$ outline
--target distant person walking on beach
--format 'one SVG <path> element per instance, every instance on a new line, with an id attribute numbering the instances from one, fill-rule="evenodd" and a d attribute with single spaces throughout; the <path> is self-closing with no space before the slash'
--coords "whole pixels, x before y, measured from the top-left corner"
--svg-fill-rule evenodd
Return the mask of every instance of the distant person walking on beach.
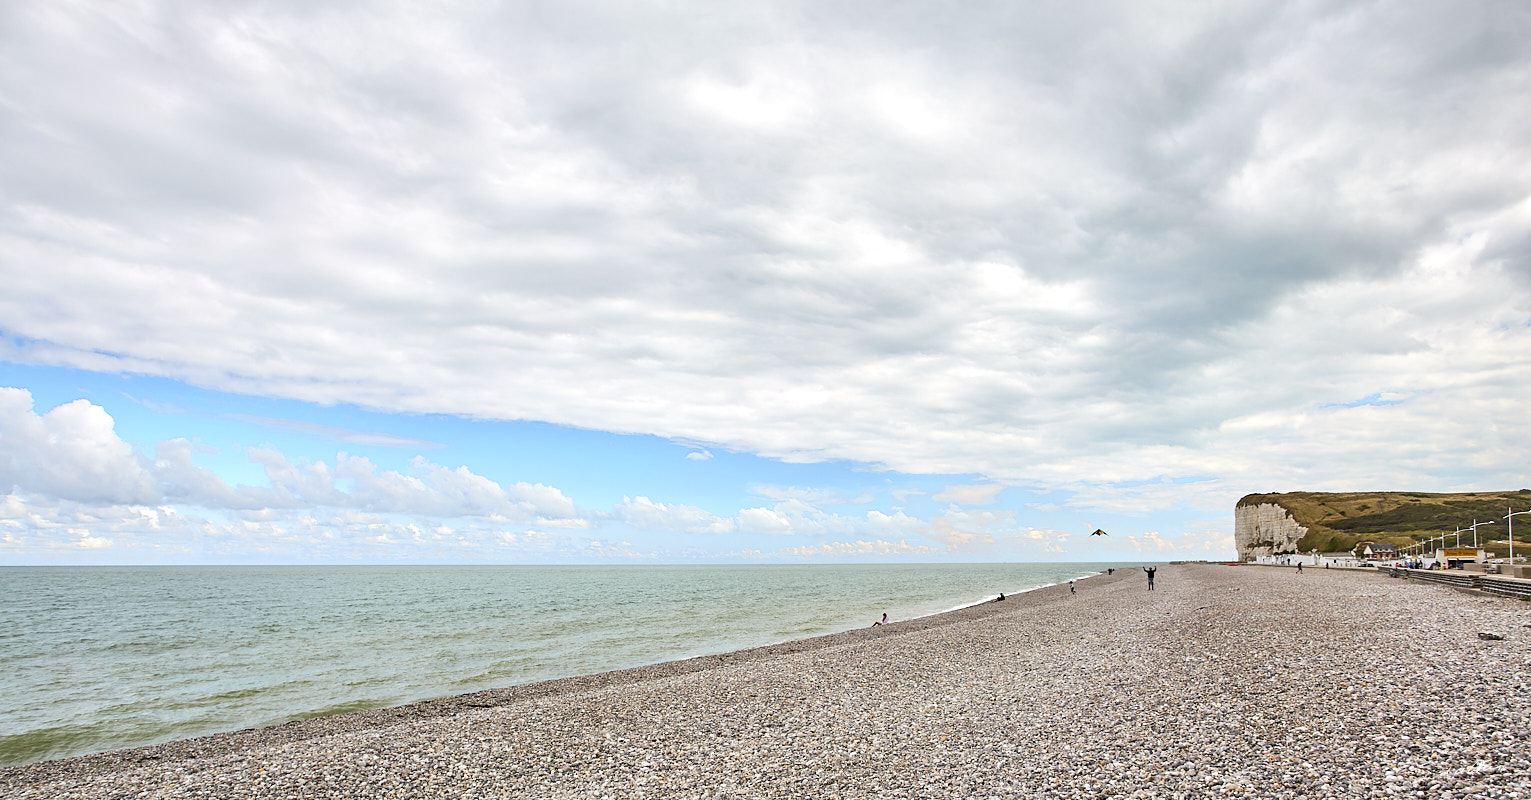
<path id="1" fill-rule="evenodd" d="M 1297 562 L 1297 573 L 1301 573 L 1302 571 L 1303 566 L 1301 562 Z"/>
<path id="2" fill-rule="evenodd" d="M 1147 574 L 1148 588 L 1150 591 L 1154 590 L 1155 573 L 1156 567 L 1141 568 Z"/>
<path id="3" fill-rule="evenodd" d="M 1072 579 L 1069 583 L 1070 593 L 1075 594 L 1076 592 L 1075 587 L 1075 583 Z"/>

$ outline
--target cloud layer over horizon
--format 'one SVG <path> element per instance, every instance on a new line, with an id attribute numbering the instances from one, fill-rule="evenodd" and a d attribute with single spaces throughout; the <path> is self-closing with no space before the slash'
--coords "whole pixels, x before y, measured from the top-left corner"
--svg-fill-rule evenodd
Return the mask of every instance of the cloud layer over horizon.
<path id="1" fill-rule="evenodd" d="M 1248 491 L 1517 488 L 1529 482 L 1531 327 L 1531 8 L 1506 3 L 1147 5 L 1134 3 L 774 4 L 762 7 L 596 3 L 371 5 L 20 2 L 0 13 L 0 361 L 161 376 L 211 390 L 405 413 L 537 422 L 695 442 L 694 462 L 728 450 L 799 463 L 839 459 L 904 474 L 978 475 L 982 484 L 1067 492 L 1073 506 L 1136 513 L 1225 509 Z M 557 498 L 491 481 L 493 491 L 422 456 L 419 476 L 336 461 L 329 468 L 398 508 L 447 515 L 456 502 L 573 519 Z M 273 509 L 335 491 L 278 465 L 258 499 L 163 447 L 142 474 L 103 471 L 89 502 L 162 503 L 162 481 Z M 782 503 L 739 514 L 637 493 L 602 514 L 697 529 L 783 525 Z M 77 431 L 103 424 L 88 406 L 38 410 Z M 874 522 L 847 527 L 813 504 L 827 536 L 843 543 Z M 124 455 L 110 449 L 69 454 L 84 475 Z M 68 480 L 59 470 L 25 478 L 44 496 Z M 954 500 L 966 514 L 983 511 L 983 487 Z M 437 494 L 403 492 L 410 477 Z"/>
<path id="2" fill-rule="evenodd" d="M 948 485 L 934 499 L 947 505 L 930 521 L 896 507 L 891 513 L 872 507 L 874 495 L 848 497 L 830 490 L 755 485 L 751 494 L 764 503 L 724 515 L 695 506 L 627 496 L 608 510 L 580 507 L 558 487 L 520 482 L 502 485 L 461 465 L 453 470 L 416 455 L 405 472 L 383 469 L 365 457 L 338 452 L 332 462 L 291 459 L 270 446 L 246 448 L 243 455 L 263 472 L 260 484 L 230 484 L 213 471 L 195 464 L 195 451 L 206 447 L 181 438 L 158 442 L 151 454 L 117 436 L 111 416 L 101 407 L 81 398 L 38 414 L 26 389 L 0 387 L 0 485 L 10 488 L 0 505 L 0 553 L 26 561 L 78 560 L 94 551 L 110 551 L 118 563 L 181 563 L 200 560 L 353 561 L 652 561 L 665 559 L 759 561 L 835 559 L 1030 557 L 1066 554 L 1069 532 L 1022 526 L 1013 511 L 965 508 L 994 504 L 999 485 Z M 1120 537 L 1126 552 L 1215 556 L 1226 548 L 1225 535 L 1203 533 L 1167 543 L 1155 532 Z M 679 548 L 659 541 L 633 542 L 651 533 L 696 537 L 693 544 Z M 764 549 L 748 545 L 774 539 L 781 541 Z"/>

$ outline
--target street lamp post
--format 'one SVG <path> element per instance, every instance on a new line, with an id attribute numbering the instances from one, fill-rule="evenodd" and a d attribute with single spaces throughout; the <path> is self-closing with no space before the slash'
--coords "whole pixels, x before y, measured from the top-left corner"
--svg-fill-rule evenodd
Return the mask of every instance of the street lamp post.
<path id="1" fill-rule="evenodd" d="M 1473 524 L 1470 527 L 1473 533 L 1474 549 L 1478 549 L 1478 539 L 1476 531 L 1477 527 L 1481 525 L 1496 524 L 1496 522 L 1494 521 L 1479 522 L 1475 520 Z"/>
<path id="2" fill-rule="evenodd" d="M 1514 512 L 1512 507 L 1507 507 L 1508 514 L 1504 517 L 1507 521 L 1507 531 L 1509 538 L 1509 562 L 1513 565 L 1514 561 L 1513 548 L 1513 516 L 1531 513 L 1531 509 L 1519 512 Z"/>

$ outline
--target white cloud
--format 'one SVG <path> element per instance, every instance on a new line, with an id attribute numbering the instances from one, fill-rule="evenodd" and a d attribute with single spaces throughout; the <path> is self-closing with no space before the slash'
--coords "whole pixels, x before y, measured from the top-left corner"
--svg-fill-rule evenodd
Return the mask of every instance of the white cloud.
<path id="1" fill-rule="evenodd" d="M 734 527 L 739 533 L 786 536 L 883 536 L 924 534 L 928 527 L 926 522 L 899 509 L 889 513 L 874 508 L 859 515 L 848 515 L 828 512 L 808 502 L 806 498 L 835 503 L 844 502 L 842 494 L 832 490 L 792 489 L 788 490 L 767 490 L 787 498 L 770 508 L 756 507 L 741 509 L 734 517 Z M 867 498 L 857 496 L 855 503 L 867 502 Z M 755 492 L 762 493 L 761 486 Z"/>
<path id="2" fill-rule="evenodd" d="M 268 448 L 253 448 L 248 451 L 251 460 L 264 465 L 268 487 L 240 487 L 232 492 L 246 508 L 264 505 L 289 508 L 308 507 L 352 508 L 387 513 L 408 513 L 447 517 L 473 516 L 524 522 L 536 520 L 564 526 L 578 514 L 571 499 L 554 487 L 520 482 L 503 486 L 462 466 L 452 469 L 415 456 L 409 473 L 379 469 L 366 458 L 338 453 L 334 467 L 324 462 L 292 463 L 283 454 Z M 220 508 L 221 491 L 207 497 L 188 497 L 188 501 Z"/>
<path id="3" fill-rule="evenodd" d="M 636 550 L 631 542 L 621 541 L 614 542 L 599 540 L 591 540 L 586 545 L 585 550 L 588 555 L 598 560 L 624 562 L 653 559 L 654 553 Z"/>
<path id="4" fill-rule="evenodd" d="M 871 534 L 885 536 L 889 536 L 904 533 L 917 533 L 923 530 L 926 525 L 924 521 L 906 514 L 902 511 L 896 511 L 891 514 L 876 510 L 870 510 L 866 514 L 862 529 Z"/>
<path id="5" fill-rule="evenodd" d="M 349 509 L 264 509 L 226 514 L 211 510 L 160 506 L 87 504 L 32 494 L 0 495 L 0 550 L 8 562 L 37 563 L 103 560 L 107 563 L 249 563 L 280 562 L 335 563 L 364 562 L 563 561 L 587 559 L 589 548 L 583 535 L 509 529 L 495 521 L 466 517 L 449 520 L 404 514 L 363 512 Z"/>
<path id="6" fill-rule="evenodd" d="M 996 535 L 1014 523 L 1016 510 L 984 511 L 966 511 L 952 507 L 934 520 L 925 535 L 943 543 L 948 551 L 962 551 L 985 547 L 996 542 Z"/>
<path id="7" fill-rule="evenodd" d="M 786 487 L 762 485 L 756 485 L 751 488 L 752 493 L 769 499 L 776 500 L 787 506 L 801 510 L 814 509 L 825 506 L 846 505 L 860 505 L 871 501 L 873 497 L 863 492 L 850 497 L 842 490 L 827 488 Z"/>
<path id="8" fill-rule="evenodd" d="M 734 521 L 713 514 L 697 507 L 677 504 L 656 503 L 644 496 L 633 498 L 624 497 L 622 502 L 613 509 L 613 516 L 617 519 L 640 528 L 651 530 L 666 530 L 705 533 L 727 533 L 734 529 Z"/>
<path id="9" fill-rule="evenodd" d="M 110 548 L 113 540 L 105 538 L 93 536 L 84 531 L 69 531 L 79 537 L 78 546 L 84 549 L 96 550 Z"/>
<path id="10" fill-rule="evenodd" d="M 251 511 L 276 509 L 337 508 L 450 517 L 483 517 L 567 526 L 584 524 L 572 500 L 555 487 L 520 482 L 503 486 L 462 466 L 452 469 L 415 456 L 409 474 L 379 469 L 366 458 L 338 453 L 334 467 L 324 462 L 296 463 L 270 447 L 248 449 L 249 459 L 263 466 L 268 485 L 229 487 L 218 475 L 193 463 L 194 446 L 185 439 L 166 440 L 158 445 L 151 463 L 115 434 L 113 418 L 102 408 L 83 399 L 63 404 L 40 416 L 33 411 L 31 395 L 22 389 L 0 388 L 0 444 L 4 444 L 4 458 L 0 462 L 0 485 L 75 503 L 155 504 L 163 499 L 213 509 Z"/>
<path id="11" fill-rule="evenodd" d="M 1178 542 L 1167 539 L 1162 536 L 1156 531 L 1149 531 L 1142 534 L 1126 536 L 1123 538 L 1135 552 L 1140 553 L 1156 554 L 1173 553 L 1179 549 Z"/>
<path id="12" fill-rule="evenodd" d="M 757 507 L 740 510 L 737 515 L 738 529 L 744 533 L 779 535 L 793 534 L 798 532 L 789 516 L 772 509 Z"/>
<path id="13" fill-rule="evenodd" d="M 167 499 L 218 508 L 249 509 L 254 507 L 255 499 L 232 488 L 215 473 L 194 463 L 193 458 L 195 447 L 189 440 L 179 438 L 160 442 L 155 449 L 154 472 Z"/>
<path id="14" fill-rule="evenodd" d="M 998 485 L 989 484 L 985 485 L 952 485 L 945 487 L 943 491 L 935 495 L 933 499 L 940 502 L 948 502 L 965 505 L 988 505 L 994 503 L 997 495 L 1005 487 Z"/>
<path id="15" fill-rule="evenodd" d="M 76 400 L 39 415 L 35 413 L 31 394 L 24 389 L 0 387 L 0 488 L 17 487 L 82 502 L 155 502 L 159 496 L 158 486 L 143 459 L 115 433 L 113 420 L 103 409 L 84 400 Z"/>
<path id="16" fill-rule="evenodd" d="M 1247 489 L 1394 486 L 1426 490 L 1524 485 L 1531 355 L 1531 126 L 1522 110 L 1531 13 L 1516 3 L 1304 6 L 1273 2 L 1164 10 L 1126 2 L 1068 9 L 967 5 L 936 23 L 916 8 L 863 12 L 790 3 L 695 10 L 616 5 L 336 8 L 316 17 L 303 6 L 61 4 L 23 1 L 6 20 L 0 87 L 5 198 L 0 209 L 0 359 L 171 377 L 211 389 L 397 411 L 530 420 L 664 437 L 800 462 L 839 459 L 910 473 L 979 477 L 988 486 L 1042 487 L 1107 509 L 1224 508 Z M 422 461 L 403 473 L 360 462 L 293 464 L 277 452 L 251 451 L 270 475 L 268 487 L 222 487 L 176 443 L 160 444 L 152 465 L 118 440 L 91 404 L 31 417 L 10 397 L 0 481 L 78 501 L 158 504 L 161 496 L 223 508 L 312 505 L 503 518 L 530 525 L 574 524 L 580 513 L 554 488 L 498 484 L 473 472 Z M 823 502 L 741 510 L 737 530 L 835 536 L 865 521 L 817 513 Z M 947 542 L 981 542 L 987 528 L 948 514 Z M 424 446 L 333 428 L 341 440 Z M 1403 401 L 1345 408 L 1368 396 Z"/>
<path id="17" fill-rule="evenodd" d="M 781 548 L 778 552 L 782 555 L 807 558 L 822 556 L 884 556 L 935 555 L 942 551 L 929 545 L 910 544 L 902 539 L 896 542 L 881 540 L 857 540 L 852 542 L 835 541 L 810 545 Z"/>

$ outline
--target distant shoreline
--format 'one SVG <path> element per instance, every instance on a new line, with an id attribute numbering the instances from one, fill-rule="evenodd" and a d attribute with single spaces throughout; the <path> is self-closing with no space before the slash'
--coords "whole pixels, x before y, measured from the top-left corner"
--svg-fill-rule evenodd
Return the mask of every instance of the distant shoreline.
<path id="1" fill-rule="evenodd" d="M 1366 572 L 1258 570 L 1195 563 L 1161 565 L 1153 593 L 1136 568 L 1040 589 L 948 613 L 747 650 L 109 753 L 0 770 L 0 793 L 8 797 L 223 796 L 620 796 L 883 797 L 892 795 L 1037 797 L 1151 793 L 1381 796 L 1469 791 L 1492 796 L 1531 788 L 1531 754 L 1504 742 L 1531 722 L 1531 699 L 1516 691 L 1531 649 L 1524 604 Z"/>
<path id="2" fill-rule="evenodd" d="M 375 709 L 312 717 L 275 725 L 207 735 L 158 744 L 0 768 L 0 778 L 8 771 L 22 771 L 48 764 L 76 762 L 136 763 L 145 759 L 206 758 L 248 746 L 299 741 L 344 730 L 359 730 L 413 720 L 449 716 L 468 708 L 495 707 L 522 700 L 593 689 L 625 686 L 660 677 L 704 671 L 721 665 L 748 663 L 787 654 L 813 651 L 849 642 L 941 627 L 1025 606 L 1034 606 L 1050 592 L 1067 594 L 1066 582 L 1007 594 L 1005 601 L 986 600 L 955 609 L 887 623 L 733 651 L 583 675 L 546 680 Z M 1105 572 L 1079 580 L 1079 584 L 1106 577 Z"/>
<path id="3" fill-rule="evenodd" d="M 359 716 L 357 714 L 373 714 L 384 719 L 398 719 L 409 716 L 431 716 L 435 714 L 442 713 L 441 708 L 451 708 L 459 698 L 477 698 L 470 701 L 463 702 L 488 702 L 484 699 L 498 691 L 513 690 L 536 691 L 554 691 L 553 685 L 557 685 L 561 681 L 593 681 L 601 676 L 611 676 L 612 681 L 623 675 L 645 668 L 665 667 L 678 657 L 673 655 L 661 662 L 651 658 L 646 661 L 637 661 L 637 659 L 628 659 L 628 664 L 635 664 L 630 667 L 624 667 L 619 663 L 623 659 L 601 658 L 592 658 L 585 661 L 620 661 L 615 667 L 602 669 L 598 663 L 595 671 L 574 673 L 572 669 L 561 676 L 550 676 L 550 678 L 533 678 L 520 681 L 501 681 L 497 687 L 481 691 L 476 687 L 468 687 L 458 693 L 437 693 L 436 699 L 419 699 L 419 701 L 396 701 L 389 704 L 369 704 L 373 707 L 364 707 L 360 710 L 348 711 L 338 714 L 294 714 L 294 716 L 283 716 L 292 722 L 279 722 L 269 725 L 262 725 L 234 730 L 234 724 L 221 731 L 199 731 L 193 730 L 172 739 L 165 737 L 157 737 L 151 742 L 142 744 L 130 742 L 118 747 L 126 746 L 127 751 L 142 750 L 148 746 L 172 746 L 179 742 L 202 742 L 200 746 L 204 746 L 208 743 L 201 740 L 216 739 L 223 737 L 240 737 L 240 739 L 248 739 L 261 731 L 283 730 L 282 736 L 297 736 L 302 737 L 309 736 L 308 731 L 324 729 L 316 726 L 325 720 L 333 720 L 337 717 Z M 796 635 L 790 635 L 790 626 L 785 626 L 771 631 L 777 633 L 783 633 L 780 639 L 765 638 L 765 636 L 736 636 L 736 638 L 752 638 L 760 644 L 747 643 L 752 645 L 741 650 L 736 647 L 714 647 L 710 650 L 699 647 L 691 652 L 707 653 L 696 658 L 686 658 L 682 657 L 677 661 L 681 664 L 690 664 L 685 668 L 698 668 L 698 664 L 704 664 L 707 658 L 749 658 L 745 653 L 754 653 L 763 650 L 778 649 L 778 647 L 796 646 L 796 642 L 811 641 L 829 636 L 837 635 L 837 633 L 827 633 L 827 635 L 808 635 L 806 639 L 803 632 Z M 867 603 L 867 598 L 852 596 L 844 598 L 847 606 L 866 606 L 869 613 L 856 612 L 846 615 L 842 612 L 841 619 L 832 624 L 829 630 L 838 630 L 842 633 L 849 632 L 853 633 L 861 627 L 871 626 L 876 617 L 870 610 L 878 601 L 874 600 L 872 605 Z M 975 607 L 983 607 L 986 601 L 992 601 L 993 595 L 986 595 L 987 600 L 970 600 L 961 606 L 953 607 L 949 603 L 944 607 L 935 605 L 935 610 L 913 618 L 895 618 L 894 623 L 905 624 L 915 620 L 929 621 L 949 613 L 957 613 L 970 612 Z M 1074 569 L 1079 569 L 1079 573 L 1093 571 L 1098 563 L 1087 563 L 1083 564 L 1058 564 L 1065 569 L 1054 571 L 1049 575 L 1017 575 L 1017 580 L 1026 581 L 1023 585 L 1038 578 L 1045 580 L 1062 580 Z M 113 753 L 118 753 L 118 748 L 110 748 L 110 750 L 99 750 L 94 753 L 85 753 L 78 756 L 55 756 L 54 759 L 78 759 L 78 757 L 107 756 Z M 204 567 L 167 567 L 176 574 L 183 575 L 195 575 L 199 572 L 204 571 Z M 355 595 L 359 601 L 362 596 L 370 599 L 378 594 L 377 589 L 370 583 L 365 583 L 364 595 Z M 448 566 L 423 566 L 441 574 L 451 574 L 456 571 L 456 567 Z M 493 623 L 487 620 L 479 620 L 470 622 L 470 627 L 484 627 L 488 630 L 501 623 Z M 460 609 L 452 616 L 453 620 L 461 620 L 463 612 L 476 617 L 476 612 L 468 605 L 468 610 Z M 246 636 L 245 627 L 241 626 L 230 627 L 230 636 Z M 814 606 L 819 608 L 819 620 L 824 620 L 822 613 L 824 609 L 824 598 L 818 597 L 814 602 Z M 184 585 L 186 586 L 205 586 L 208 580 L 217 580 L 217 578 L 203 578 Z M 491 641 L 484 653 L 498 653 L 502 646 Z M 69 571 L 76 569 L 96 569 L 96 567 L 37 567 L 37 569 L 65 569 Z M 996 566 L 1001 568 L 999 574 L 1002 580 L 1007 573 L 1003 568 L 1007 564 L 974 564 L 974 566 Z M 828 592 L 821 590 L 816 590 L 816 595 L 836 595 L 837 584 L 828 588 Z M 924 566 L 935 567 L 938 573 L 949 564 L 908 564 L 917 567 Z M 46 653 L 38 652 L 27 657 L 36 662 L 40 659 L 47 659 Z M 289 567 L 277 566 L 253 568 L 262 571 L 269 569 L 276 569 L 276 571 L 284 571 Z M 514 658 L 515 649 L 507 650 L 508 655 L 503 656 L 491 655 L 490 658 Z M 23 745 L 24 739 L 15 739 L 8 745 L 18 749 Z M 213 566 L 207 574 L 216 575 L 226 567 Z M 591 609 L 605 609 L 606 605 L 605 601 L 598 601 Z M 109 567 L 109 569 L 129 569 L 134 572 L 138 572 L 141 567 Z M 283 586 L 279 583 L 273 584 L 263 580 L 258 586 Z M 844 626 L 856 623 L 857 619 L 863 622 L 858 625 L 847 630 Z M 1021 593 L 1028 593 L 1024 589 L 1019 593 L 1010 593 L 1010 597 L 1021 597 Z M 895 606 L 887 609 L 899 616 L 899 609 Z M 140 715 L 146 717 L 153 713 L 152 707 Z M 282 630 L 282 627 L 262 626 L 263 629 Z M 41 734 L 46 734 L 46 728 L 40 727 L 34 727 Z M 883 567 L 889 564 L 868 564 L 868 567 Z M 152 583 L 139 583 L 134 586 L 157 586 Z M 484 586 L 481 581 L 473 581 L 472 586 Z M 820 581 L 813 581 L 813 586 L 826 586 Z M 617 619 L 626 616 L 626 612 L 617 612 Z M 308 580 L 300 581 L 299 586 L 308 586 Z M 790 570 L 805 564 L 790 564 Z M 701 566 L 702 571 L 710 571 L 711 566 Z M 745 567 L 753 567 L 757 564 L 740 564 Z M 343 664 L 343 662 L 328 661 L 328 664 Z M 1099 569 L 1105 570 L 1105 564 L 1099 564 Z M 18 569 L 34 569 L 34 567 L 18 567 Z M 906 606 L 902 613 L 908 613 L 910 609 Z M 164 635 L 161 631 L 149 636 Z M 383 566 L 388 571 L 392 571 L 393 567 Z M 807 566 L 822 566 L 822 564 L 807 564 Z M 983 583 L 975 583 L 974 587 L 983 586 Z M 231 569 L 245 569 L 245 567 L 231 567 Z M 840 565 L 831 563 L 831 569 Z M 471 691 L 467 694 L 458 694 L 462 691 Z M 24 750 L 16 750 L 17 754 L 24 753 Z M 245 714 L 247 719 L 255 714 Z M 32 736 L 32 734 L 25 733 L 20 736 Z M 594 567 L 594 569 L 605 569 L 605 567 Z M 996 575 L 988 575 L 991 580 Z M 850 616 L 850 620 L 844 620 L 846 616 Z M 316 567 L 321 570 L 329 567 Z M 528 653 L 534 650 L 521 650 Z M 527 688 L 529 687 L 548 687 L 546 688 Z M 942 592 L 950 597 L 951 593 Z M 413 567 L 404 567 L 404 569 L 413 569 Z M 1046 585 L 1037 589 L 1046 589 Z M 352 595 L 343 595 L 343 597 L 352 597 Z M 789 612 L 786 618 L 792 618 Z M 173 630 L 172 626 L 164 630 Z M 528 639 L 528 641 L 537 641 L 537 639 Z M 26 766 L 27 762 L 17 766 Z M 342 719 L 340 724 L 347 724 Z M 113 586 L 108 583 L 102 586 Z M 324 586 L 332 586 L 327 582 Z M 272 719 L 268 715 L 264 719 Z M 303 623 L 297 623 L 301 628 Z M 46 743 L 46 738 L 40 741 Z M 518 582 L 515 586 L 522 586 Z M 386 593 L 380 597 L 387 597 Z M 1030 564 L 1021 564 L 1022 567 Z M 313 581 L 321 578 L 312 578 Z M 960 592 L 955 592 L 960 597 Z M 712 627 L 717 630 L 717 625 Z M 255 716 L 258 721 L 260 716 Z M 233 639 L 229 640 L 233 645 Z M 218 690 L 214 686 L 213 691 Z M 356 704 L 351 708 L 357 708 Z"/>

